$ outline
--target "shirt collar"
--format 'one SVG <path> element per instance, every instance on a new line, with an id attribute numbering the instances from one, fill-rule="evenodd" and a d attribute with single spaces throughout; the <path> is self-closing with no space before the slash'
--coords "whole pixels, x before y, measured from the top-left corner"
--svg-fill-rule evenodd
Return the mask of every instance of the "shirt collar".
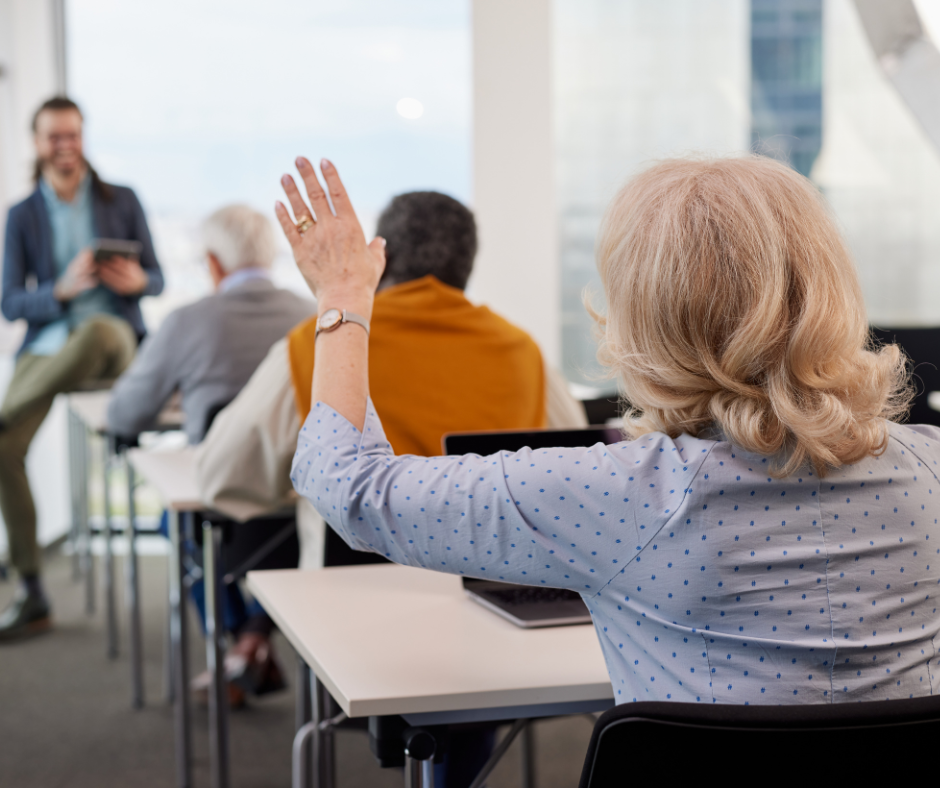
<path id="1" fill-rule="evenodd" d="M 82 206 L 89 196 L 91 181 L 90 173 L 86 172 L 81 181 L 74 197 L 72 201 L 68 202 L 61 199 L 56 192 L 53 186 L 48 182 L 44 176 L 40 177 L 39 184 L 40 191 L 48 204 L 65 207 L 78 207 Z"/>
<path id="2" fill-rule="evenodd" d="M 218 293 L 226 293 L 250 281 L 259 280 L 271 282 L 271 275 L 269 270 L 258 267 L 246 267 L 237 270 L 227 275 L 220 283 L 218 289 Z"/>

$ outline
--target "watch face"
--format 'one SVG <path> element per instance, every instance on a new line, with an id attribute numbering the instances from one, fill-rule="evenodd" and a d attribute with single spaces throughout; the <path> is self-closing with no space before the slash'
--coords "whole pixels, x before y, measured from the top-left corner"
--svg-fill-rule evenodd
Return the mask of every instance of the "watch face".
<path id="1" fill-rule="evenodd" d="M 329 330 L 337 326 L 342 321 L 342 313 L 337 309 L 329 309 L 320 316 L 318 320 L 318 326 L 321 331 Z"/>

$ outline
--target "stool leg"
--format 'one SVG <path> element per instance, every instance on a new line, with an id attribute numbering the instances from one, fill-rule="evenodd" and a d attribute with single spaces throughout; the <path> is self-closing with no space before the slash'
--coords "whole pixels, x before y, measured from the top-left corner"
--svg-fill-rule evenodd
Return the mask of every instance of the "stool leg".
<path id="1" fill-rule="evenodd" d="M 139 588 L 136 521 L 135 476 L 134 469 L 125 454 L 126 477 L 128 492 L 128 511 L 126 531 L 128 555 L 126 565 L 126 592 L 130 617 L 129 625 L 130 633 L 130 653 L 132 688 L 132 708 L 141 708 L 144 704 L 144 689 L 143 670 L 142 625 Z"/>
<path id="2" fill-rule="evenodd" d="M 77 451 L 77 417 L 69 407 L 68 414 L 68 431 L 69 477 L 71 508 L 71 522 L 69 540 L 71 547 L 72 578 L 75 583 L 81 578 L 81 562 L 80 541 L 81 537 L 80 520 L 79 475 Z"/>
<path id="3" fill-rule="evenodd" d="M 170 637 L 173 656 L 174 685 L 174 719 L 175 727 L 177 784 L 179 788 L 192 788 L 192 752 L 189 699 L 188 641 L 183 574 L 183 540 L 181 534 L 180 514 L 171 511 L 169 521 L 170 538 L 171 538 L 169 599 L 170 611 Z M 183 517 L 192 518 L 192 513 L 185 513 Z"/>
<path id="4" fill-rule="evenodd" d="M 105 556 L 104 565 L 104 581 L 108 654 L 109 658 L 114 659 L 118 656 L 118 644 L 116 598 L 115 593 L 112 512 L 110 489 L 111 447 L 111 439 L 108 435 L 103 437 L 102 446 L 103 495 L 104 517 Z"/>
<path id="5" fill-rule="evenodd" d="M 204 580 L 206 603 L 206 647 L 207 665 L 211 679 L 209 696 L 210 762 L 213 788 L 228 788 L 229 783 L 228 730 L 228 695 L 224 664 L 225 650 L 225 637 L 221 587 L 221 550 L 222 530 L 208 522 L 203 522 Z"/>
<path id="6" fill-rule="evenodd" d="M 94 560 L 92 552 L 92 537 L 89 519 L 88 485 L 89 481 L 88 467 L 89 463 L 89 452 L 86 428 L 83 423 L 78 431 L 78 456 L 80 469 L 79 480 L 80 514 L 80 525 L 82 533 L 82 571 L 85 581 L 86 603 L 86 615 L 94 615 L 96 606 Z"/>

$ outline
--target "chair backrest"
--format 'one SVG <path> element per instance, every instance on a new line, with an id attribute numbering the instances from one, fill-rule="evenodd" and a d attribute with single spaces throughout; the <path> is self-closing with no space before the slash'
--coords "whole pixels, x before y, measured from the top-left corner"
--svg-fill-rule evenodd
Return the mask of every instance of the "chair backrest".
<path id="1" fill-rule="evenodd" d="M 766 706 L 710 705 L 663 702 L 621 704 L 605 712 L 596 723 L 582 771 L 580 788 L 613 788 L 636 783 L 645 776 L 668 778 L 710 772 L 718 779 L 760 780 L 813 779 L 864 780 L 868 783 L 889 768 L 897 779 L 903 779 L 902 772 L 920 761 L 940 734 L 940 696 L 916 699 L 827 705 Z"/>
<path id="2" fill-rule="evenodd" d="M 623 410 L 623 405 L 617 394 L 614 394 L 595 399 L 581 401 L 589 425 L 605 425 L 609 420 L 621 418 Z"/>
<path id="3" fill-rule="evenodd" d="M 904 328 L 882 328 L 872 327 L 872 334 L 875 339 L 885 343 L 898 343 L 910 360 L 914 375 L 915 396 L 912 402 L 908 422 L 914 424 L 931 424 L 940 427 L 940 413 L 932 409 L 928 403 L 928 397 L 931 391 L 940 390 L 940 327 Z"/>
<path id="4" fill-rule="evenodd" d="M 221 411 L 225 409 L 231 402 L 231 400 L 227 400 L 225 401 L 216 403 L 210 406 L 207 410 L 202 439 L 207 435 L 215 419 Z"/>

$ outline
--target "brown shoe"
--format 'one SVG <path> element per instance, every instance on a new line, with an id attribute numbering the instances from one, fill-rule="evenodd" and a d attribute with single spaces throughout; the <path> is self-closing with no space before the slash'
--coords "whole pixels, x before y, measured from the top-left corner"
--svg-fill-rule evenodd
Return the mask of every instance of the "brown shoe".
<path id="1" fill-rule="evenodd" d="M 48 631 L 51 627 L 51 609 L 44 595 L 28 594 L 24 589 L 20 588 L 9 606 L 0 613 L 0 642 L 24 639 Z"/>
<path id="2" fill-rule="evenodd" d="M 208 670 L 195 677 L 191 682 L 190 685 L 194 700 L 201 706 L 208 706 L 209 698 L 209 691 L 211 684 L 211 676 Z M 227 681 L 228 700 L 229 708 L 234 710 L 243 708 L 246 704 L 246 694 L 243 689 L 232 681 Z"/>
<path id="3" fill-rule="evenodd" d="M 258 696 L 286 689 L 286 684 L 279 663 L 275 656 L 270 639 L 265 635 L 255 632 L 249 632 L 241 635 L 226 658 L 226 673 L 228 678 L 239 685 L 246 691 Z"/>

